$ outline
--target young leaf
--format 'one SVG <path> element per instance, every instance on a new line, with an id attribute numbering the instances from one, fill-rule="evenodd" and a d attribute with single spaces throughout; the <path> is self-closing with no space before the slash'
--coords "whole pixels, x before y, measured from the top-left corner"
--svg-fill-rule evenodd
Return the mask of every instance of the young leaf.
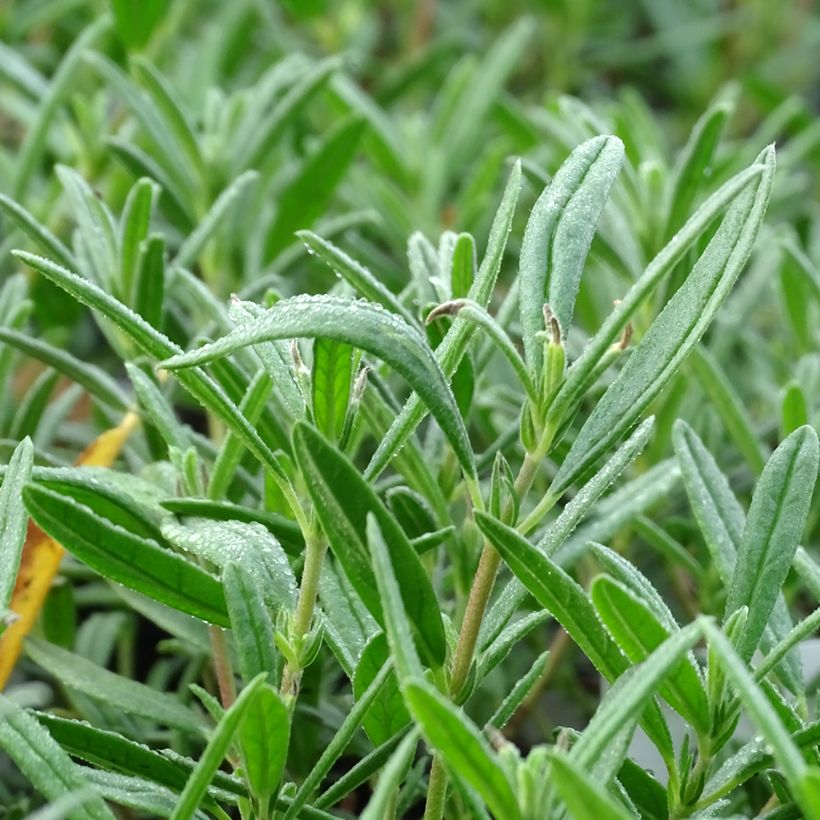
<path id="1" fill-rule="evenodd" d="M 313 363 L 311 380 L 313 413 L 315 423 L 320 432 L 331 441 L 338 441 L 342 433 L 354 375 L 354 359 L 353 350 L 350 345 L 334 340 L 319 337 L 315 340 L 313 348 Z"/>
<path id="2" fill-rule="evenodd" d="M 503 729 L 530 693 L 536 683 L 544 673 L 549 656 L 549 652 L 544 652 L 535 659 L 527 673 L 518 680 L 488 721 L 487 726 L 492 727 L 499 731 Z"/>
<path id="3" fill-rule="evenodd" d="M 766 169 L 756 184 L 738 195 L 706 249 L 685 281 L 652 324 L 618 376 L 588 418 L 553 481 L 551 491 L 556 494 L 564 490 L 592 467 L 602 454 L 634 426 L 643 411 L 668 381 L 703 334 L 748 260 L 768 203 L 774 176 L 774 149 L 769 147 L 760 157 Z"/>
<path id="4" fill-rule="evenodd" d="M 37 524 L 56 541 L 102 575 L 172 607 L 218 625 L 229 626 L 222 588 L 217 580 L 200 568 L 152 541 L 124 530 L 71 498 L 36 484 L 30 484 L 23 490 L 23 499 L 30 514 Z"/>
<path id="5" fill-rule="evenodd" d="M 22 502 L 22 491 L 30 476 L 33 462 L 33 446 L 30 439 L 26 438 L 16 447 L 4 476 L 0 492 L 0 618 L 10 604 L 26 536 L 27 524 L 27 514 Z M 4 625 L 0 619 L 0 633 L 4 630 Z"/>
<path id="6" fill-rule="evenodd" d="M 575 149 L 556 174 L 534 206 L 526 226 L 519 262 L 521 324 L 527 362 L 535 374 L 540 374 L 543 357 L 543 344 L 536 334 L 544 329 L 543 305 L 548 302 L 565 335 L 570 326 L 582 271 L 596 228 L 597 222 L 622 163 L 624 150 L 620 140 L 611 136 L 600 136 L 587 141 Z"/>
<path id="7" fill-rule="evenodd" d="M 118 239 L 120 268 L 119 285 L 119 294 L 133 305 L 132 296 L 135 277 L 139 260 L 140 246 L 148 236 L 154 201 L 158 194 L 158 186 L 153 180 L 142 177 L 132 187 L 125 202 L 120 222 Z M 65 264 L 57 257 L 58 262 Z M 73 267 L 70 263 L 67 267 Z"/>
<path id="8" fill-rule="evenodd" d="M 809 510 L 820 459 L 820 444 L 813 428 L 805 425 L 793 433 L 777 448 L 767 463 L 755 489 L 737 557 L 734 574 L 726 605 L 726 618 L 742 606 L 748 607 L 749 612 L 737 651 L 746 662 L 750 661 L 763 633 L 797 549 Z"/>
<path id="9" fill-rule="evenodd" d="M 449 770 L 457 777 L 464 780 L 479 793 L 495 816 L 501 820 L 517 820 L 520 815 L 512 788 L 502 768 L 477 728 L 465 717 L 463 713 L 429 684 L 423 680 L 409 679 L 403 683 L 403 693 L 409 709 L 419 724 L 426 739 L 442 756 Z"/>
<path id="10" fill-rule="evenodd" d="M 465 471 L 472 476 L 475 471 L 472 452 L 463 423 L 451 391 L 435 358 L 423 338 L 416 329 L 376 304 L 328 296 L 302 296 L 279 301 L 258 318 L 250 321 L 216 342 L 166 360 L 161 365 L 168 369 L 186 368 L 213 360 L 247 346 L 270 340 L 297 337 L 325 337 L 356 346 L 384 360 L 403 376 L 423 399 L 450 441 Z"/>
<path id="11" fill-rule="evenodd" d="M 12 701 L 0 695 L 0 745 L 39 792 L 49 801 L 57 801 L 67 795 L 82 792 L 88 794 L 80 806 L 72 810 L 68 816 L 73 820 L 114 820 L 114 816 L 104 803 L 100 796 L 93 793 L 81 770 L 56 743 L 45 728 L 32 716 Z"/>

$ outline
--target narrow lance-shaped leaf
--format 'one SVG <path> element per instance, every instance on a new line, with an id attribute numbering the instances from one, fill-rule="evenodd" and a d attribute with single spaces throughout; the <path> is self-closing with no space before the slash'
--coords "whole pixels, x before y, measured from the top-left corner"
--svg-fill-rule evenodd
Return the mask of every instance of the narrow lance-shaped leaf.
<path id="1" fill-rule="evenodd" d="M 607 628 L 633 663 L 641 662 L 673 634 L 677 633 L 677 629 L 670 631 L 641 599 L 625 586 L 604 573 L 596 578 L 590 592 L 595 607 Z M 666 680 L 661 684 L 660 693 L 703 737 L 708 733 L 710 726 L 710 714 L 702 679 L 692 657 L 681 659 L 678 664 L 667 671 Z"/>
<path id="2" fill-rule="evenodd" d="M 232 741 L 248 711 L 250 705 L 265 685 L 264 675 L 260 675 L 243 690 L 235 702 L 223 715 L 181 794 L 170 820 L 191 820 L 205 795 L 210 784 L 223 762 Z"/>
<path id="3" fill-rule="evenodd" d="M 600 215 L 623 160 L 623 144 L 614 136 L 600 136 L 587 141 L 575 149 L 556 174 L 534 206 L 526 227 L 519 262 L 521 323 L 527 362 L 535 374 L 540 374 L 544 347 L 536 334 L 543 329 L 543 304 L 549 303 L 564 333 L 569 329 L 582 271 Z"/>
<path id="4" fill-rule="evenodd" d="M 30 476 L 33 462 L 33 446 L 30 439 L 26 438 L 16 447 L 4 476 L 0 492 L 0 619 L 9 605 L 17 576 L 24 543 L 26 536 L 27 514 L 22 501 L 22 491 Z M 0 633 L 4 630 L 5 626 L 0 620 Z"/>
<path id="5" fill-rule="evenodd" d="M 186 732 L 199 733 L 202 728 L 201 719 L 175 696 L 114 673 L 94 663 L 79 655 L 39 639 L 29 638 L 26 645 L 27 652 L 31 659 L 65 685 L 106 703 L 129 714 L 137 715 Z"/>
<path id="6" fill-rule="evenodd" d="M 587 594 L 564 570 L 515 531 L 483 512 L 476 512 L 476 524 L 499 552 L 509 567 L 538 602 L 558 620 L 570 636 L 598 670 L 612 683 L 629 667 L 628 661 L 601 622 Z M 645 727 L 666 760 L 671 754 L 671 740 L 668 729 L 657 706 L 650 705 L 645 716 Z"/>
<path id="7" fill-rule="evenodd" d="M 674 425 L 672 438 L 690 505 L 722 582 L 728 589 L 732 583 L 745 524 L 745 515 L 729 485 L 727 480 L 698 436 L 683 420 L 679 418 Z M 764 650 L 771 648 L 791 630 L 792 623 L 783 594 L 778 595 L 761 643 Z M 791 691 L 797 693 L 803 690 L 803 674 L 799 653 L 790 651 L 778 666 L 778 675 Z"/>
<path id="8" fill-rule="evenodd" d="M 626 326 L 631 317 L 723 210 L 732 203 L 743 190 L 760 177 L 766 169 L 762 163 L 756 163 L 737 174 L 726 182 L 700 206 L 684 225 L 650 263 L 613 311 L 609 315 L 568 371 L 565 380 L 549 410 L 550 417 L 561 420 L 563 412 L 577 402 L 579 394 L 611 345 Z"/>
<path id="9" fill-rule="evenodd" d="M 485 309 L 493 292 L 501 265 L 521 184 L 521 162 L 516 162 L 507 184 L 502 201 L 492 225 L 486 251 L 477 275 L 467 296 Z M 413 395 L 407 402 L 382 439 L 364 475 L 370 480 L 377 478 L 413 433 L 426 414 L 420 397 Z M 446 378 L 452 377 L 466 352 L 474 327 L 457 318 L 436 350 L 436 357 Z"/>
<path id="10" fill-rule="evenodd" d="M 628 820 L 633 816 L 621 805 L 594 779 L 581 768 L 575 766 L 562 755 L 554 753 L 551 757 L 551 780 L 555 785 L 571 816 L 577 820 Z"/>
<path id="11" fill-rule="evenodd" d="M 163 359 L 182 353 L 181 349 L 143 319 L 96 285 L 42 257 L 15 250 L 16 256 L 63 289 L 80 302 L 97 311 L 111 321 L 131 339 L 142 352 L 157 359 Z M 188 372 L 180 372 L 177 377 L 179 382 L 202 404 L 221 419 L 243 440 L 250 451 L 281 481 L 287 481 L 286 474 L 275 456 L 256 431 L 240 413 L 221 388 L 197 368 Z"/>
<path id="12" fill-rule="evenodd" d="M 748 606 L 749 612 L 738 646 L 739 655 L 748 662 L 756 649 L 768 621 L 781 587 L 787 575 L 803 532 L 817 475 L 820 450 L 817 434 L 812 427 L 804 426 L 792 433 L 775 451 L 769 460 L 755 489 L 745 526 L 726 606 L 727 617 L 742 606 Z"/>
<path id="13" fill-rule="evenodd" d="M 356 346 L 384 360 L 400 373 L 423 399 L 450 441 L 465 471 L 472 476 L 475 471 L 472 452 L 465 428 L 451 391 L 436 360 L 421 334 L 414 328 L 377 304 L 328 296 L 302 296 L 279 301 L 258 318 L 253 319 L 221 339 L 197 349 L 168 359 L 161 364 L 168 369 L 186 368 L 208 362 L 247 346 L 277 339 L 300 337 L 325 337 Z"/>
<path id="14" fill-rule="evenodd" d="M 666 233 L 669 237 L 682 225 L 700 189 L 707 178 L 714 155 L 732 108 L 728 102 L 721 101 L 708 109 L 698 120 L 686 145 L 681 152 L 668 188 L 666 204 Z"/>
<path id="15" fill-rule="evenodd" d="M 804 777 L 808 768 L 803 756 L 762 690 L 755 684 L 743 660 L 734 649 L 730 640 L 715 626 L 707 620 L 703 620 L 701 627 L 712 651 L 719 660 L 727 677 L 732 683 L 743 705 L 770 745 L 775 759 L 794 793 L 795 798 L 805 817 L 814 820 L 820 819 L 820 804 L 804 791 Z"/>
<path id="16" fill-rule="evenodd" d="M 708 246 L 685 281 L 652 324 L 616 379 L 596 406 L 578 435 L 552 484 L 552 492 L 559 493 L 588 471 L 608 449 L 633 427 L 644 410 L 665 385 L 706 330 L 747 261 L 765 213 L 772 187 L 774 174 L 774 149 L 769 147 L 760 157 L 766 167 L 757 184 L 742 192 L 730 208 Z"/>
<path id="17" fill-rule="evenodd" d="M 23 498 L 29 512 L 38 525 L 56 541 L 102 575 L 161 602 L 214 624 L 229 626 L 222 588 L 218 581 L 199 567 L 152 541 L 129 532 L 96 514 L 88 507 L 64 495 L 36 484 L 30 484 L 23 490 Z"/>
<path id="18" fill-rule="evenodd" d="M 252 793 L 264 808 L 274 796 L 279 787 L 287 757 L 290 737 L 290 715 L 287 707 L 273 686 L 267 684 L 259 689 L 246 708 L 245 717 L 240 726 L 238 738 L 241 749 L 246 777 Z"/>
<path id="19" fill-rule="evenodd" d="M 317 427 L 328 439 L 338 441 L 342 433 L 353 380 L 354 356 L 350 345 L 330 339 L 316 338 L 313 348 L 313 362 L 311 383 L 312 391 L 313 417 Z"/>
<path id="20" fill-rule="evenodd" d="M 503 769 L 478 729 L 462 712 L 426 681 L 412 679 L 404 684 L 403 691 L 408 707 L 420 725 L 425 738 L 441 755 L 452 774 L 465 781 L 480 794 L 495 817 L 501 820 L 516 820 L 520 814 L 515 796 Z"/>
<path id="21" fill-rule="evenodd" d="M 396 520 L 349 460 L 306 424 L 297 424 L 293 437 L 294 454 L 315 505 L 317 515 L 333 550 L 351 583 L 374 617 L 381 622 L 386 615 L 379 599 L 367 538 L 367 515 L 373 513 L 388 545 L 391 561 L 401 582 L 403 604 L 414 626 L 417 643 L 432 664 L 439 665 L 445 660 L 445 639 L 437 598 L 421 561 Z"/>
<path id="22" fill-rule="evenodd" d="M 76 765 L 35 718 L 12 701 L 0 695 L 0 745 L 39 792 L 49 801 L 57 801 L 67 795 L 82 792 L 88 795 L 81 805 L 69 812 L 70 820 L 114 820 L 114 816 L 98 795 L 94 795 L 82 773 L 82 768 Z"/>

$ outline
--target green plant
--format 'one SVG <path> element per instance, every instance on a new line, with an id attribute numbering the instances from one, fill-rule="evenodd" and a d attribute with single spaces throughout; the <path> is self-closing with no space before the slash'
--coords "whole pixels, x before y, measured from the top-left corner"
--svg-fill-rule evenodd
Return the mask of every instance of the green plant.
<path id="1" fill-rule="evenodd" d="M 799 650 L 817 627 L 820 569 L 811 552 L 818 519 L 811 502 L 820 460 L 816 421 L 819 220 L 804 200 L 813 125 L 776 154 L 771 141 L 792 121 L 780 107 L 749 137 L 727 136 L 738 90 L 722 87 L 671 159 L 656 118 L 637 94 L 594 108 L 567 96 L 529 110 L 503 91 L 540 19 L 523 18 L 505 29 L 482 59 L 458 62 L 434 92 L 447 42 L 432 42 L 419 60 L 366 92 L 344 60 L 280 53 L 274 65 L 240 44 L 255 24 L 275 33 L 282 8 L 266 14 L 249 2 L 218 13 L 211 36 L 186 34 L 190 12 L 155 4 L 136 22 L 127 4 L 113 3 L 113 12 L 77 35 L 49 83 L 11 48 L 9 110 L 22 112 L 28 135 L 1 157 L 18 168 L 0 199 L 4 228 L 0 306 L 0 428 L 0 614 L 0 683 L 0 744 L 14 765 L 0 764 L 0 798 L 28 812 L 41 794 L 52 816 L 110 818 L 123 806 L 139 817 L 296 818 L 549 818 L 820 817 L 820 742 L 813 686 L 804 677 Z M 159 67 L 170 44 L 203 43 L 201 93 L 183 94 Z M 50 580 L 62 553 L 68 553 L 46 601 L 24 594 L 28 577 Z M 651 773 L 635 762 L 636 736 L 655 748 L 662 767 Z M 308 9 L 290 31 L 321 38 Z M 565 722 L 543 705 L 545 693 L 573 714 Z M 429 107 L 413 102 L 415 86 L 431 91 Z M 31 111 L 31 91 L 44 85 L 43 103 Z M 40 614 L 19 661 L 16 646 Z M 765 302 L 773 281 L 782 298 Z"/>

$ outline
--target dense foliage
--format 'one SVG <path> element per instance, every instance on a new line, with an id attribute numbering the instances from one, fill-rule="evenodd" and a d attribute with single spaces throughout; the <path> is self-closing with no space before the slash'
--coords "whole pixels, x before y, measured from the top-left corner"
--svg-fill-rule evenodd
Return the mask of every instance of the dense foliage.
<path id="1" fill-rule="evenodd" d="M 818 472 L 820 217 L 816 196 L 820 125 L 805 94 L 817 86 L 820 25 L 811 4 L 506 0 L 285 2 L 13 0 L 0 8 L 0 755 L 0 818 L 497 818 L 505 820 L 721 817 L 820 818 L 820 724 L 816 695 L 820 581 L 818 509 L 811 501 Z"/>

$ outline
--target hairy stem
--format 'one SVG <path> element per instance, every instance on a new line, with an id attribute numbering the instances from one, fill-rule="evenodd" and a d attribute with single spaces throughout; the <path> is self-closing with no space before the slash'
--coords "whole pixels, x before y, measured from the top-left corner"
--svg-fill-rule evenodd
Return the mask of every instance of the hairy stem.
<path id="1" fill-rule="evenodd" d="M 428 784 L 427 798 L 423 820 L 442 820 L 444 811 L 447 782 L 447 774 L 440 755 L 436 754 L 433 758 Z"/>
<path id="2" fill-rule="evenodd" d="M 310 630 L 314 613 L 322 567 L 327 545 L 325 540 L 314 526 L 307 529 L 305 560 L 297 606 L 294 616 L 291 633 L 297 639 L 303 638 Z M 283 674 L 281 690 L 284 695 L 297 695 L 298 685 L 301 670 L 289 662 Z"/>

